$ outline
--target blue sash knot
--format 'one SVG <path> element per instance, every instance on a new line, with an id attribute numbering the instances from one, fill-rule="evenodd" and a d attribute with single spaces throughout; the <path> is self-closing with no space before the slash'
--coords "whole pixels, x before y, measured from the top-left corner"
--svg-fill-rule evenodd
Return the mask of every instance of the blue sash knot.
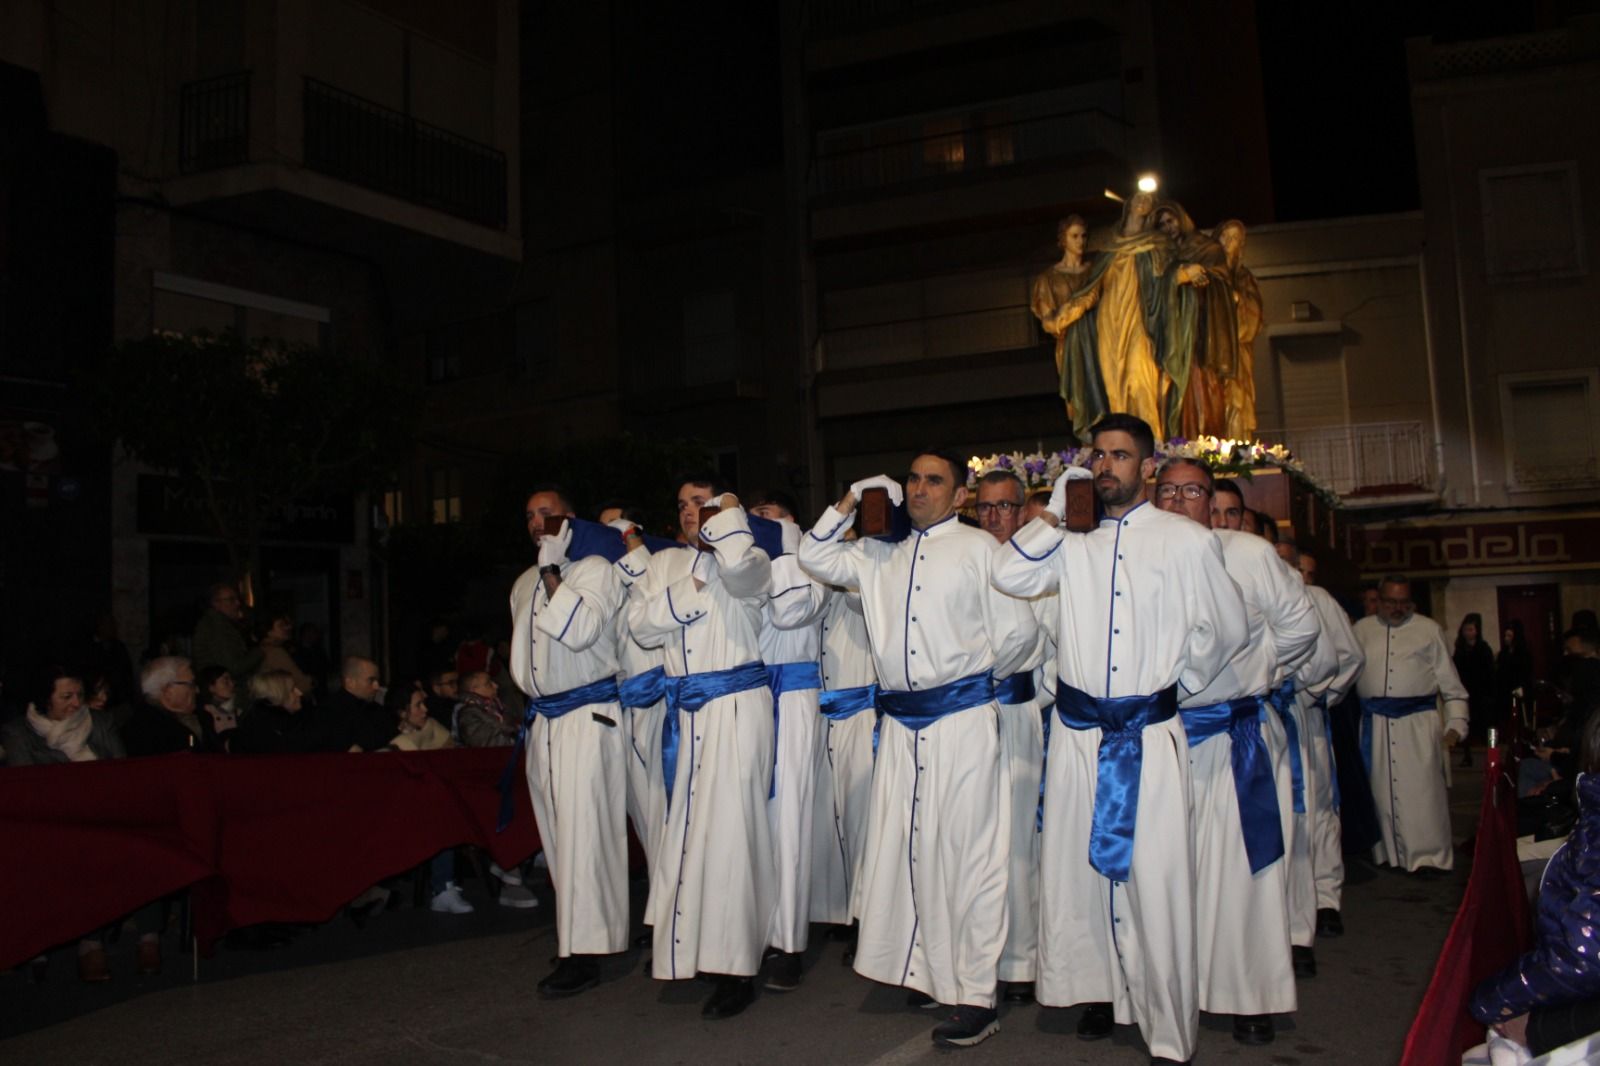
<path id="1" fill-rule="evenodd" d="M 761 661 L 754 661 L 726 670 L 705 672 L 667 679 L 668 713 L 664 716 L 662 757 L 664 781 L 669 811 L 674 785 L 679 746 L 679 710 L 694 714 L 715 699 L 754 689 L 768 687 L 767 669 Z"/>
<path id="2" fill-rule="evenodd" d="M 1101 729 L 1097 761 L 1097 778 L 1088 857 L 1093 868 L 1113 881 L 1127 882 L 1131 867 L 1143 755 L 1142 729 L 1171 719 L 1177 712 L 1176 688 L 1170 687 L 1152 695 L 1097 699 L 1059 680 L 1056 705 L 1061 724 L 1074 730 Z"/>
<path id="3" fill-rule="evenodd" d="M 1298 724 L 1292 712 L 1295 695 L 1294 680 L 1288 679 L 1267 696 L 1266 702 L 1274 708 L 1282 721 L 1287 737 L 1289 758 L 1291 770 L 1293 809 L 1294 813 L 1305 813 L 1304 772 L 1299 741 Z"/>
<path id="4" fill-rule="evenodd" d="M 1021 671 L 995 682 L 994 698 L 997 703 L 1008 705 L 1019 705 L 1032 702 L 1036 697 L 1036 691 L 1031 671 Z"/>
<path id="5" fill-rule="evenodd" d="M 1180 714 L 1191 748 L 1225 733 L 1231 737 L 1231 767 L 1244 840 L 1252 874 L 1257 873 L 1285 855 L 1280 808 L 1268 752 L 1261 735 L 1259 697 L 1245 697 L 1214 704 L 1180 708 Z"/>
<path id="6" fill-rule="evenodd" d="M 769 784 L 769 799 L 774 798 L 778 760 L 779 706 L 783 692 L 821 689 L 820 665 L 816 662 L 793 662 L 767 665 L 768 684 L 773 694 L 773 705 L 774 731 L 771 780 Z"/>
<path id="7" fill-rule="evenodd" d="M 536 715 L 555 719 L 583 706 L 618 702 L 618 687 L 615 677 L 606 677 L 590 683 L 552 695 L 531 697 L 518 732 L 512 755 L 502 773 L 498 786 L 500 801 L 496 830 L 501 832 L 515 817 L 514 784 L 524 774 L 523 756 L 530 727 Z"/>
<path id="8" fill-rule="evenodd" d="M 668 682 L 664 668 L 658 665 L 644 672 L 619 682 L 619 701 L 624 708 L 649 708 L 667 696 Z"/>
<path id="9" fill-rule="evenodd" d="M 898 691 L 879 688 L 878 703 L 883 712 L 906 728 L 916 731 L 926 728 L 947 715 L 993 702 L 995 697 L 995 683 L 990 670 L 919 691 Z"/>

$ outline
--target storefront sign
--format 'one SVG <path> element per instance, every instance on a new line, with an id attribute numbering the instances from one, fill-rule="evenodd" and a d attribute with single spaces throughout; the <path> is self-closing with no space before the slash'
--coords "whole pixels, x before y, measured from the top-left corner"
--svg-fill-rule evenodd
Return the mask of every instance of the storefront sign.
<path id="1" fill-rule="evenodd" d="M 203 500 L 187 492 L 179 479 L 160 475 L 140 474 L 137 486 L 137 527 L 140 534 L 215 536 L 215 530 Z M 323 498 L 291 502 L 267 517 L 262 532 L 263 540 L 285 542 L 352 543 L 354 539 L 354 507 L 349 499 Z"/>
<path id="2" fill-rule="evenodd" d="M 1464 517 L 1458 520 L 1424 524 L 1391 523 L 1378 526 L 1364 526 L 1354 531 L 1355 558 L 1365 578 L 1375 578 L 1391 572 L 1416 577 L 1444 577 L 1468 574 L 1494 574 L 1557 571 L 1600 568 L 1600 513 L 1587 512 L 1578 514 L 1540 515 L 1517 519 Z"/>

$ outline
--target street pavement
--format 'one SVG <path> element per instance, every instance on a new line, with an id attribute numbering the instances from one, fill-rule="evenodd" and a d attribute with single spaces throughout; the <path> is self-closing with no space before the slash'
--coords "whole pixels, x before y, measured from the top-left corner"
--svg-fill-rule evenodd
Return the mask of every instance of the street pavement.
<path id="1" fill-rule="evenodd" d="M 1078 1009 L 1003 1008 L 1000 1033 L 982 1045 L 959 1052 L 934 1049 L 927 1035 L 938 1018 L 905 1008 L 905 990 L 870 984 L 840 963 L 841 945 L 814 937 L 803 987 L 785 995 L 765 993 L 738 1019 L 706 1023 L 698 1012 L 709 985 L 652 981 L 641 950 L 610 961 L 600 987 L 570 1000 L 542 1002 L 533 992 L 556 952 L 548 885 L 536 911 L 494 907 L 476 885 L 468 887 L 477 912 L 451 917 L 412 907 L 377 916 L 361 931 L 342 918 L 301 935 L 285 948 L 269 951 L 219 950 L 191 980 L 192 957 L 177 952 L 170 932 L 162 975 L 135 977 L 131 933 L 111 951 L 114 981 L 98 987 L 77 982 L 70 948 L 55 954 L 48 980 L 36 985 L 23 969 L 0 976 L 0 1062 L 12 1064 L 339 1064 L 586 1063 L 833 1063 L 875 1066 L 960 1059 L 965 1063 L 1144 1063 L 1148 1054 L 1134 1027 L 1120 1027 L 1110 1040 L 1089 1044 L 1073 1036 Z M 1198 1061 L 1306 1066 L 1395 1063 L 1465 884 L 1469 855 L 1459 852 L 1456 872 L 1428 879 L 1347 861 L 1344 937 L 1317 943 L 1318 977 L 1299 982 L 1300 1011 L 1278 1019 L 1278 1040 L 1263 1048 L 1245 1048 L 1231 1040 L 1231 1018 L 1203 1016 Z M 1459 770 L 1451 795 L 1457 842 L 1469 837 L 1476 817 L 1482 775 Z"/>

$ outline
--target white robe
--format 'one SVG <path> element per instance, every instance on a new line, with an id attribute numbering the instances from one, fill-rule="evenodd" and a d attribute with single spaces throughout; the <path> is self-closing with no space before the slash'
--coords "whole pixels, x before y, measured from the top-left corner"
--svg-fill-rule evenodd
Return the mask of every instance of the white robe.
<path id="1" fill-rule="evenodd" d="M 998 707 L 993 701 L 946 715 L 917 731 L 886 715 L 881 727 L 866 848 L 854 905 L 861 924 L 854 969 L 870 979 L 920 990 L 944 1004 L 994 1007 L 999 955 L 1007 933 L 1006 886 L 1010 797 L 998 732 Z M 891 692 L 920 692 L 1020 662 L 1034 646 L 1037 628 L 1027 605 L 996 594 L 989 588 L 993 538 L 950 517 L 895 544 L 869 539 L 846 542 L 839 539 L 849 520 L 830 507 L 800 546 L 800 563 L 822 582 L 860 589 L 879 684 Z"/>
<path id="2" fill-rule="evenodd" d="M 1090 866 L 1089 850 L 1101 731 L 1066 728 L 1059 719 L 1052 723 L 1041 846 L 1039 962 L 1035 996 L 1047 1007 L 1110 1001 L 1117 1022 L 1137 1022 L 1153 1055 L 1183 1060 L 1193 1057 L 1198 1028 L 1198 984 L 1188 748 L 1178 717 L 1145 726 L 1130 879 L 1114 883 Z M 1241 595 L 1225 571 L 1219 541 L 1200 525 L 1145 503 L 1083 535 L 1066 534 L 1037 518 L 995 551 L 994 583 L 1011 595 L 1034 596 L 1060 589 L 1057 671 L 1061 681 L 1095 698 L 1151 695 L 1178 684 L 1180 693 L 1202 691 L 1244 645 L 1248 633 Z"/>
<path id="3" fill-rule="evenodd" d="M 1442 728 L 1439 714 L 1423 712 L 1396 719 L 1363 713 L 1363 749 L 1370 754 L 1369 778 L 1381 828 L 1381 839 L 1374 849 L 1374 861 L 1414 871 L 1426 865 L 1448 871 L 1454 862 L 1442 741 L 1443 729 L 1454 729 L 1458 736 L 1466 736 L 1468 715 L 1467 693 L 1460 680 L 1438 624 L 1423 616 L 1414 615 L 1398 626 L 1389 626 L 1378 615 L 1361 619 L 1352 628 L 1367 660 L 1356 685 L 1361 699 L 1436 695 L 1444 702 L 1446 723 Z"/>
<path id="4" fill-rule="evenodd" d="M 621 720 L 628 739 L 627 813 L 645 856 L 648 870 L 653 872 L 660 839 L 665 826 L 667 805 L 661 758 L 663 721 L 666 713 L 666 700 L 662 699 L 647 707 L 621 708 Z M 647 548 L 639 547 L 617 562 L 618 577 L 625 591 L 625 599 L 616 616 L 619 683 L 664 665 L 664 654 L 662 648 L 645 648 L 634 639 L 628 625 L 627 597 L 635 582 L 644 576 L 651 556 Z"/>
<path id="5" fill-rule="evenodd" d="M 1225 732 L 1190 748 L 1194 817 L 1199 1004 L 1202 1010 L 1224 1014 L 1251 1015 L 1291 1013 L 1297 1005 L 1291 958 L 1287 883 L 1294 819 L 1282 817 L 1293 809 L 1289 767 L 1281 723 L 1274 718 L 1262 723 L 1263 742 L 1271 759 L 1280 817 L 1277 829 L 1285 845 L 1284 857 L 1252 874 L 1243 836 L 1232 764 L 1233 738 Z M 1225 566 L 1242 594 L 1249 635 L 1246 645 L 1203 691 L 1182 699 L 1183 708 L 1265 696 L 1275 679 L 1310 652 L 1318 630 L 1315 615 L 1299 578 L 1284 567 L 1270 544 L 1255 534 L 1218 530 Z"/>
<path id="6" fill-rule="evenodd" d="M 776 874 L 767 804 L 772 769 L 773 725 L 771 690 L 765 686 L 713 699 L 697 712 L 678 711 L 679 749 L 667 823 L 660 843 L 645 920 L 654 927 L 653 976 L 668 980 L 692 979 L 698 972 L 753 977 L 760 965 L 776 901 Z M 723 511 L 704 525 L 706 537 L 716 539 L 716 553 L 674 549 L 653 555 L 646 576 L 634 586 L 628 607 L 630 630 L 642 644 L 663 646 L 669 678 L 733 669 L 759 660 L 759 630 L 772 567 L 766 554 L 754 546 L 743 510 Z"/>
<path id="7" fill-rule="evenodd" d="M 556 896 L 558 955 L 616 953 L 627 948 L 629 919 L 626 807 L 627 737 L 621 726 L 619 706 L 614 699 L 576 708 L 555 719 L 536 715 L 528 732 L 525 762 L 534 812 Z M 554 596 L 548 596 L 537 568 L 529 568 L 514 584 L 510 600 L 513 623 L 511 666 L 513 680 L 531 697 L 555 695 L 616 675 L 615 617 L 623 595 L 615 573 L 604 560 L 592 557 L 565 564 Z"/>
<path id="8" fill-rule="evenodd" d="M 1040 624 L 1034 646 L 1020 662 L 1007 665 L 1006 677 L 1025 673 L 1035 686 L 1035 697 L 1022 703 L 999 703 L 1000 740 L 1010 786 L 1009 856 L 1007 876 L 1008 931 L 998 965 L 998 979 L 1009 983 L 1034 982 L 1037 971 L 1039 791 L 1043 767 L 1043 730 L 1036 676 L 1048 652 L 1053 653 L 1055 648 L 1044 626 Z M 1024 601 L 1037 626 L 1042 602 L 1054 606 L 1048 597 Z"/>
<path id="9" fill-rule="evenodd" d="M 1315 585 L 1306 587 L 1320 624 L 1316 653 L 1296 672 L 1297 701 L 1306 720 L 1309 752 L 1305 800 L 1311 824 L 1310 855 L 1314 886 L 1314 907 L 1340 910 L 1344 869 L 1342 859 L 1342 831 L 1336 793 L 1337 767 L 1329 740 L 1328 716 L 1354 685 L 1366 659 L 1354 634 L 1348 615 L 1328 591 Z"/>
<path id="10" fill-rule="evenodd" d="M 851 900 L 865 846 L 872 786 L 873 762 L 872 740 L 878 719 L 874 708 L 870 707 L 840 721 L 821 717 L 825 759 L 816 785 L 813 830 L 811 921 L 846 926 L 852 919 Z M 858 591 L 833 589 L 822 623 L 821 664 L 824 691 L 872 687 L 877 682 Z"/>
<path id="11" fill-rule="evenodd" d="M 769 945 L 791 954 L 806 950 L 811 910 L 813 842 L 817 782 L 823 749 L 823 722 L 818 705 L 818 688 L 783 691 L 776 709 L 776 765 L 769 808 L 776 859 L 778 896 Z M 820 654 L 820 620 L 828 602 L 828 590 L 801 570 L 796 556 L 787 554 L 772 560 L 772 575 L 760 638 L 761 657 L 768 667 L 786 663 L 818 663 Z"/>

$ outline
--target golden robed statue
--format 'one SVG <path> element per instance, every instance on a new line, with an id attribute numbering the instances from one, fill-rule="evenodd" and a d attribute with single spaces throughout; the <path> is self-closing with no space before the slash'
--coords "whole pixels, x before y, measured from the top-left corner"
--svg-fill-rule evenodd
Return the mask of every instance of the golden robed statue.
<path id="1" fill-rule="evenodd" d="M 1087 229 L 1082 219 L 1072 215 L 1057 226 L 1062 259 L 1034 279 L 1030 305 L 1043 330 L 1055 340 L 1055 360 L 1061 395 L 1077 438 L 1086 441 L 1088 427 L 1106 412 L 1136 414 L 1167 439 L 1201 434 L 1249 439 L 1255 428 L 1252 347 L 1261 324 L 1261 299 L 1253 277 L 1240 261 L 1245 227 L 1235 220 L 1217 227 L 1214 237 L 1198 230 L 1180 206 L 1140 191 L 1127 199 L 1115 229 L 1096 251 L 1085 250 Z"/>

